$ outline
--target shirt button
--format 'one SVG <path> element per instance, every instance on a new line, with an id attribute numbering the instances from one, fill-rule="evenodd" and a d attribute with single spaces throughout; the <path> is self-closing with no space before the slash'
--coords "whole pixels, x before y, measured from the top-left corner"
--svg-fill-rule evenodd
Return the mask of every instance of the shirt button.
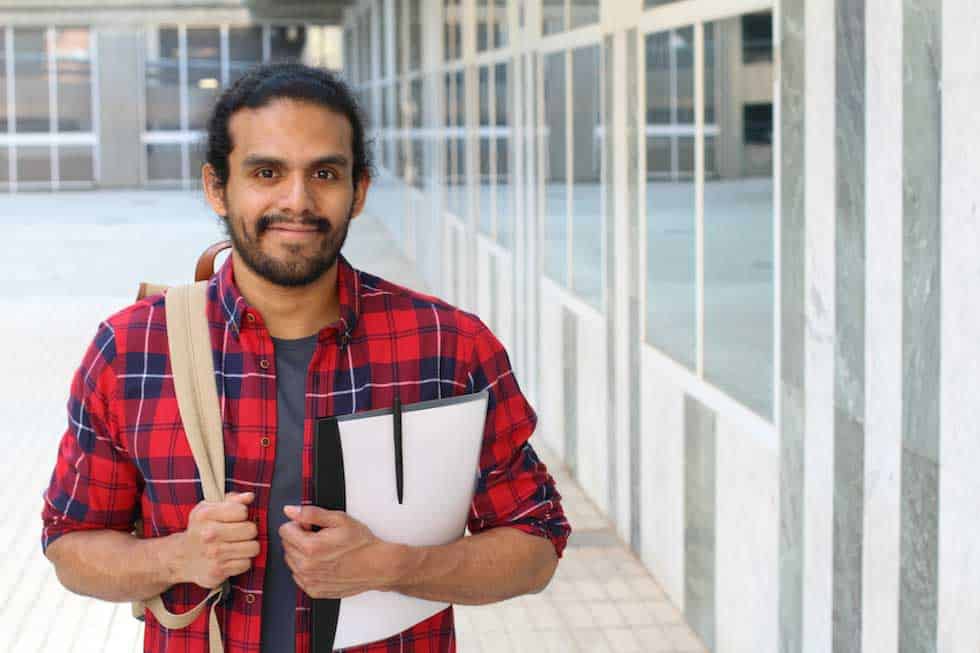
<path id="1" fill-rule="evenodd" d="M 268 437 L 262 437 L 260 441 L 262 447 L 269 447 L 271 443 L 271 439 Z"/>
<path id="2" fill-rule="evenodd" d="M 247 593 L 246 592 L 245 599 L 248 604 L 252 604 L 256 601 L 255 596 L 253 593 Z"/>
<path id="3" fill-rule="evenodd" d="M 270 364 L 268 360 L 266 359 L 261 359 L 259 362 L 259 366 L 263 369 L 268 369 Z"/>

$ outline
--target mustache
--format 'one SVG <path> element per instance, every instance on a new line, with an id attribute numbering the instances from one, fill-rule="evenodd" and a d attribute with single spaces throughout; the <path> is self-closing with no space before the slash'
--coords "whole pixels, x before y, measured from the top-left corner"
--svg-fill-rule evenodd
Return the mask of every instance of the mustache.
<path id="1" fill-rule="evenodd" d="M 326 232 L 330 231 L 332 227 L 328 219 L 322 216 L 310 214 L 305 215 L 297 219 L 291 218 L 281 214 L 266 214 L 259 218 L 256 224 L 256 233 L 260 235 L 273 226 L 279 224 L 296 224 L 308 227 L 313 227 L 320 232 Z"/>

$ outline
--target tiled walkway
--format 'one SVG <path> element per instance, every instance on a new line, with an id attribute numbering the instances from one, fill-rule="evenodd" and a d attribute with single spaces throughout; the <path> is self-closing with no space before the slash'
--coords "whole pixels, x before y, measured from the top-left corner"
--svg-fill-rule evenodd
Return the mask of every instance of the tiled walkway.
<path id="1" fill-rule="evenodd" d="M 171 281 L 189 273 L 200 247 L 220 236 L 200 199 L 182 194 L 141 192 L 21 196 L 8 202 L 4 214 L 22 227 L 7 229 L 0 273 L 0 358 L 3 362 L 0 442 L 6 443 L 0 461 L 0 551 L 0 651 L 31 653 L 36 651 L 128 653 L 141 650 L 141 623 L 132 618 L 128 604 L 112 604 L 80 597 L 63 590 L 39 545 L 41 494 L 49 479 L 64 423 L 64 407 L 70 376 L 101 319 L 124 305 L 140 280 Z M 552 584 L 542 593 L 489 606 L 457 608 L 459 652 L 556 651 L 688 652 L 705 651 L 656 582 L 611 532 L 607 523 L 541 443 L 535 445 L 555 475 L 575 532 Z M 354 264 L 409 286 L 419 287 L 409 264 L 399 256 L 379 222 L 365 215 L 352 228 L 345 252 Z M 163 250 L 170 252 L 167 262 L 146 254 Z M 70 217 L 60 213 L 65 205 L 73 208 Z"/>

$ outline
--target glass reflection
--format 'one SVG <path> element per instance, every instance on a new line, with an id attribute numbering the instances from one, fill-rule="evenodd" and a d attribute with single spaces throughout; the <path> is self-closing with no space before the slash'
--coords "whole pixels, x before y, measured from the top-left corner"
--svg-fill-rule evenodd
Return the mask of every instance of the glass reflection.
<path id="1" fill-rule="evenodd" d="M 568 285 L 567 265 L 568 224 L 567 209 L 566 85 L 565 52 L 547 54 L 543 61 L 544 111 L 544 136 L 543 149 L 545 153 L 544 192 L 544 268 L 545 274 L 562 285 Z"/>
<path id="2" fill-rule="evenodd" d="M 704 372 L 705 378 L 765 417 L 772 417 L 773 371 L 774 275 L 772 136 L 773 68 L 771 58 L 745 55 L 745 23 L 740 16 L 705 26 L 705 133 L 706 172 L 704 206 Z M 766 49 L 766 43 L 754 42 L 752 52 Z M 749 25 L 764 34 L 756 20 Z"/>
<path id="3" fill-rule="evenodd" d="M 697 301 L 696 284 L 695 196 L 693 154 L 694 147 L 693 102 L 693 28 L 649 34 L 645 44 L 646 72 L 646 341 L 692 369 L 696 366 Z"/>
<path id="4" fill-rule="evenodd" d="M 58 131 L 63 132 L 81 131 L 86 132 L 92 130 L 91 62 L 88 29 L 73 29 L 58 29 L 54 41 L 57 77 L 58 117 Z"/>
<path id="5" fill-rule="evenodd" d="M 220 34 L 217 28 L 187 28 L 186 33 L 187 78 L 188 84 L 187 98 L 188 102 L 188 129 L 204 129 L 210 112 L 220 92 L 221 69 Z"/>
<path id="6" fill-rule="evenodd" d="M 145 71 L 146 95 L 146 127 L 147 131 L 158 130 L 180 130 L 179 54 L 178 31 L 176 27 L 151 28 L 148 32 Z"/>
<path id="7" fill-rule="evenodd" d="M 20 133 L 31 132 L 49 132 L 51 127 L 49 116 L 49 93 L 47 44 L 46 29 L 16 28 L 14 32 L 14 73 L 16 105 L 15 110 L 15 130 Z M 25 163 L 27 170 L 34 170 L 33 163 Z"/>
<path id="8" fill-rule="evenodd" d="M 572 231 L 573 253 L 572 287 L 575 293 L 597 308 L 601 307 L 603 278 L 602 252 L 603 228 L 601 201 L 601 155 L 602 151 L 601 110 L 600 47 L 596 45 L 572 51 L 573 142 L 574 182 L 572 186 L 572 208 L 573 226 Z"/>

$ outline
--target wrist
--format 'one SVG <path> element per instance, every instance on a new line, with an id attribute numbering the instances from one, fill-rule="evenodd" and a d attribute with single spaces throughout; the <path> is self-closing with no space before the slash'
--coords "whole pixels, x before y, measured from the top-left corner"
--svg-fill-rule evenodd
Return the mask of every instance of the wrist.
<path id="1" fill-rule="evenodd" d="M 418 570 L 421 566 L 421 561 L 424 555 L 421 547 L 415 547 L 407 545 L 391 543 L 381 543 L 386 549 L 383 556 L 387 563 L 385 576 L 387 580 L 383 584 L 380 591 L 389 591 L 402 592 L 416 576 Z"/>
<path id="2" fill-rule="evenodd" d="M 147 539 L 147 542 L 159 542 L 158 552 L 159 568 L 161 575 L 160 580 L 169 586 L 187 582 L 184 572 L 184 564 L 183 547 L 185 536 L 185 532 L 179 532 L 160 538 Z"/>

